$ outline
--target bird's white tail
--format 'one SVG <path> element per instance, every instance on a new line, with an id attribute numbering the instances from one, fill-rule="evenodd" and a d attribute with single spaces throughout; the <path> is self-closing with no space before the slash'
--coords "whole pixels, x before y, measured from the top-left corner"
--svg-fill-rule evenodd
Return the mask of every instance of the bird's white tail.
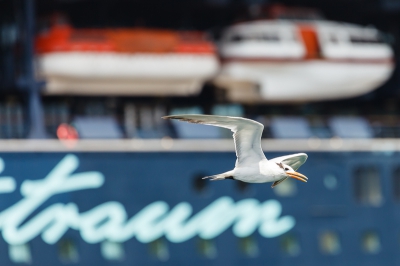
<path id="1" fill-rule="evenodd" d="M 212 181 L 222 180 L 229 179 L 234 179 L 233 176 L 233 170 L 226 172 L 221 174 L 215 175 L 204 177 L 202 178 L 205 179 L 210 179 Z"/>

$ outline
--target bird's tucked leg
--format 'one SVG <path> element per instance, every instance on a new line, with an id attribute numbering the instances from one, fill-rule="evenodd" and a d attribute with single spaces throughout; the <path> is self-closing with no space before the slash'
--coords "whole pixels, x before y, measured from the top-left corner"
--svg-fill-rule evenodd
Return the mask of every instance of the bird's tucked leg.
<path id="1" fill-rule="evenodd" d="M 214 175 L 201 178 L 204 179 L 210 179 L 212 181 L 222 180 L 229 179 L 234 179 L 233 176 L 233 171 L 229 171 L 224 173 L 216 175 Z"/>

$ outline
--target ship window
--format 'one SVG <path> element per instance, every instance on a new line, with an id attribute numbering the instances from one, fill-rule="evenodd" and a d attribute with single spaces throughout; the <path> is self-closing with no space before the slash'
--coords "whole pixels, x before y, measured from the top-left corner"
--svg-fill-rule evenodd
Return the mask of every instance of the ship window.
<path id="1" fill-rule="evenodd" d="M 158 239 L 153 241 L 149 244 L 150 250 L 150 254 L 154 257 L 161 261 L 167 261 L 169 258 L 169 252 L 168 248 L 167 243 L 164 238 L 160 238 Z"/>
<path id="2" fill-rule="evenodd" d="M 273 189 L 274 193 L 279 196 L 284 197 L 290 197 L 295 195 L 297 191 L 297 185 L 295 180 L 291 178 L 287 178 L 287 179 L 279 184 L 275 187 Z"/>
<path id="3" fill-rule="evenodd" d="M 231 42 L 239 42 L 243 41 L 244 38 L 242 36 L 238 35 L 233 35 L 230 39 Z"/>
<path id="4" fill-rule="evenodd" d="M 393 191 L 395 199 L 400 201 L 400 167 L 398 167 L 398 168 L 394 170 L 393 175 Z"/>
<path id="5" fill-rule="evenodd" d="M 336 255 L 340 253 L 341 251 L 341 246 L 339 236 L 336 232 L 330 231 L 325 231 L 319 235 L 319 244 L 321 252 L 328 255 Z"/>
<path id="6" fill-rule="evenodd" d="M 286 255 L 293 256 L 297 256 L 300 254 L 301 248 L 300 250 L 300 245 L 298 239 L 298 238 L 291 234 L 287 234 L 283 236 L 282 236 L 280 240 L 281 247 L 283 251 Z"/>
<path id="7" fill-rule="evenodd" d="M 381 39 L 379 37 L 375 36 L 350 36 L 350 41 L 351 43 L 360 44 L 374 44 L 383 43 Z"/>
<path id="8" fill-rule="evenodd" d="M 247 237 L 239 238 L 239 243 L 240 249 L 246 256 L 251 257 L 253 258 L 258 256 L 259 252 L 259 248 L 256 240 L 254 236 L 249 236 Z"/>
<path id="9" fill-rule="evenodd" d="M 373 206 L 380 206 L 383 201 L 381 189 L 380 178 L 379 173 L 376 167 L 370 166 L 366 166 L 364 167 L 360 167 L 355 170 L 354 175 L 354 191 L 356 199 L 361 203 Z"/>
<path id="10" fill-rule="evenodd" d="M 215 243 L 216 242 L 212 239 L 205 239 L 199 238 L 197 244 L 199 253 L 203 256 L 209 259 L 213 259 L 217 257 L 217 249 Z"/>
<path id="11" fill-rule="evenodd" d="M 245 40 L 262 41 L 279 41 L 280 39 L 278 35 L 273 33 L 259 33 L 261 34 L 256 34 L 249 36 L 247 36 L 233 35 L 230 39 L 231 42 L 240 42 Z"/>
<path id="12" fill-rule="evenodd" d="M 376 254 L 380 252 L 381 246 L 380 239 L 378 233 L 374 231 L 366 231 L 362 236 L 361 242 L 362 246 L 362 249 L 366 252 L 372 254 Z"/>
<path id="13" fill-rule="evenodd" d="M 79 256 L 75 242 L 70 239 L 61 239 L 58 243 L 58 252 L 60 261 L 64 263 L 75 263 L 79 261 Z"/>
<path id="14" fill-rule="evenodd" d="M 332 43 L 336 43 L 335 44 L 339 42 L 337 36 L 332 35 L 329 37 L 329 41 Z"/>
<path id="15" fill-rule="evenodd" d="M 16 245 L 9 245 L 9 257 L 12 262 L 16 263 L 20 263 L 31 264 L 32 261 L 31 252 L 28 242 L 24 244 Z"/>
<path id="16" fill-rule="evenodd" d="M 103 241 L 101 244 L 101 251 L 103 258 L 107 259 L 108 260 L 120 261 L 124 260 L 125 256 L 125 252 L 123 244 L 118 242 L 107 241 Z"/>
<path id="17" fill-rule="evenodd" d="M 249 36 L 245 38 L 249 40 L 262 41 L 269 41 L 267 42 L 274 41 L 279 41 L 279 36 L 275 34 L 271 33 L 262 33 L 253 36 Z"/>
<path id="18" fill-rule="evenodd" d="M 263 34 L 260 39 L 262 40 L 271 41 L 279 41 L 279 36 L 274 34 Z"/>

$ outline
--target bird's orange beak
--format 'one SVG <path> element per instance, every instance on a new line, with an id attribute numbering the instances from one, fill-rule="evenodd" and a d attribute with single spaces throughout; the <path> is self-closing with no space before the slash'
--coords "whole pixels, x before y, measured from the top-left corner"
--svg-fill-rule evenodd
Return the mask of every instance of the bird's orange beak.
<path id="1" fill-rule="evenodd" d="M 286 172 L 287 175 L 292 178 L 305 182 L 307 182 L 308 178 L 302 174 L 294 171 L 289 171 L 291 172 Z"/>

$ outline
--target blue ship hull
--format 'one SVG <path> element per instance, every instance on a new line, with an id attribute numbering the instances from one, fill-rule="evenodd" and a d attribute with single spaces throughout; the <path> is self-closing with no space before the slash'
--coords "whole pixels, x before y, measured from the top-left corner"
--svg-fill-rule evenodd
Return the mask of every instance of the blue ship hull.
<path id="1" fill-rule="evenodd" d="M 156 153 L 149 152 L 51 153 L 1 153 L 4 169 L 0 174 L 0 184 L 8 184 L 0 196 L 0 225 L 3 237 L 0 242 L 0 265 L 15 265 L 15 252 L 29 252 L 27 261 L 34 265 L 62 265 L 69 263 L 76 265 L 306 265 L 399 265 L 400 210 L 393 184 L 393 173 L 399 165 L 400 154 L 393 154 L 358 152 L 339 152 L 335 153 L 319 152 L 309 153 L 309 160 L 298 170 L 309 178 L 309 183 L 294 182 L 280 190 L 270 189 L 271 183 L 242 185 L 239 181 L 231 180 L 215 182 L 200 180 L 201 176 L 221 173 L 233 168 L 235 157 L 233 152 L 178 152 Z M 356 173 L 360 167 L 375 167 L 379 176 L 378 185 L 381 198 L 374 201 L 359 195 Z M 197 232 L 184 234 L 166 228 L 166 219 L 179 207 L 191 208 L 190 215 L 182 220 L 181 228 L 200 214 L 220 220 L 199 219 L 209 224 L 195 224 Z M 111 232 L 105 232 L 115 223 L 121 226 L 138 219 L 143 210 L 159 208 L 159 216 L 151 220 L 141 220 L 142 228 L 136 224 L 136 232 L 124 229 L 125 235 L 116 236 Z M 255 205 L 254 211 L 234 218 L 216 213 L 208 216 L 205 213 L 220 203 L 234 209 L 244 202 Z M 262 229 L 265 224 L 273 225 L 269 219 L 279 222 L 286 221 L 277 232 Z M 20 205 L 29 205 L 37 199 L 37 205 L 24 212 Z M 106 205 L 111 207 L 103 212 L 98 210 L 99 219 L 92 213 Z M 267 153 L 267 158 L 278 157 L 286 153 Z M 252 215 L 260 220 L 244 223 L 245 219 Z M 33 230 L 25 230 L 36 221 L 41 221 L 42 225 L 32 225 Z M 53 181 L 65 173 L 63 181 Z M 122 221 L 116 221 L 115 215 L 122 215 Z M 65 181 L 75 177 L 74 185 Z M 376 237 L 368 238 L 368 232 L 373 232 Z M 238 224 L 241 220 L 243 224 L 240 232 Z M 49 219 L 43 216 L 47 209 Z M 213 228 L 225 222 L 222 228 Z M 61 216 L 54 214 L 60 210 Z M 277 215 L 269 213 L 276 211 Z"/>

